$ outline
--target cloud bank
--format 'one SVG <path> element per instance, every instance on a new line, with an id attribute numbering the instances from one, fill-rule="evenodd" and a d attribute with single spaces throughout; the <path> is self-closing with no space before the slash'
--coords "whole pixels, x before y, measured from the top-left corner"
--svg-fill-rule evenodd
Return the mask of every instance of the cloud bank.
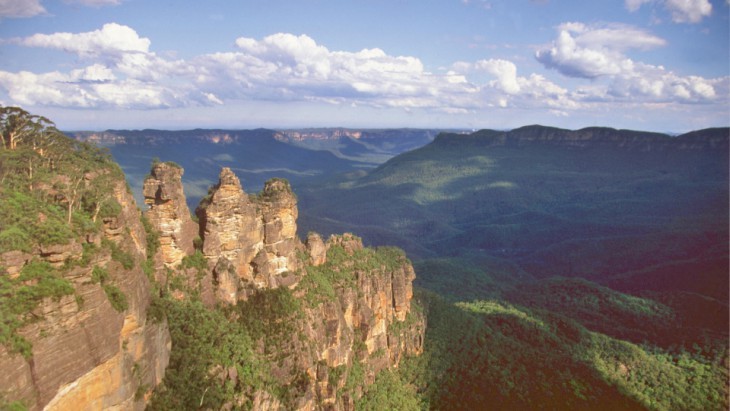
<path id="1" fill-rule="evenodd" d="M 0 0 L 0 18 L 27 18 L 46 13 L 45 8 L 41 5 L 39 0 Z"/>
<path id="2" fill-rule="evenodd" d="M 646 50 L 666 45 L 665 41 L 647 32 L 628 26 L 590 26 L 580 23 L 564 23 L 557 28 L 558 36 L 551 44 L 538 50 L 534 57 L 547 68 L 556 70 L 565 76 L 605 81 L 605 83 L 594 83 L 577 91 L 586 100 L 629 100 L 651 102 L 707 103 L 718 99 L 719 89 L 727 90 L 728 78 L 708 79 L 697 76 L 682 76 L 672 72 L 663 67 L 635 61 L 625 54 L 633 50 Z"/>
<path id="3" fill-rule="evenodd" d="M 649 3 L 660 3 L 670 13 L 672 21 L 676 23 L 699 23 L 702 19 L 711 15 L 713 9 L 709 0 L 625 0 L 625 6 L 631 12 L 635 12 L 643 5 Z"/>
<path id="4" fill-rule="evenodd" d="M 670 103 L 675 104 L 711 103 L 727 99 L 729 78 L 709 79 L 697 76 L 681 76 L 662 67 L 636 61 L 628 55 L 665 46 L 664 40 L 646 31 L 627 25 L 565 23 L 557 27 L 557 38 L 534 54 L 538 62 L 570 79 L 571 86 L 562 85 L 539 73 L 521 73 L 515 62 L 504 59 L 485 59 L 469 62 L 455 62 L 445 69 L 429 70 L 416 56 L 396 56 L 378 48 L 368 48 L 357 51 L 331 50 L 304 34 L 277 33 L 261 38 L 240 37 L 234 40 L 234 49 L 178 59 L 158 55 L 152 48 L 152 41 L 125 25 L 110 23 L 90 32 L 41 34 L 5 40 L 19 46 L 60 50 L 76 57 L 77 68 L 42 73 L 0 71 L 0 86 L 14 103 L 23 105 L 93 109 L 97 108 L 150 109 L 225 105 L 243 101 L 263 101 L 315 102 L 337 106 L 423 110 L 444 113 L 472 113 L 491 108 L 541 109 L 562 117 L 572 111 L 618 102 L 636 104 Z"/>

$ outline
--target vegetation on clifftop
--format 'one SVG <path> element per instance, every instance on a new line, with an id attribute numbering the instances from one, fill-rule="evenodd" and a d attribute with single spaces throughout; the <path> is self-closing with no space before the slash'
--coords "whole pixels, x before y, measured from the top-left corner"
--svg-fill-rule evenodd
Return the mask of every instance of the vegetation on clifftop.
<path id="1" fill-rule="evenodd" d="M 124 180 L 123 173 L 108 153 L 90 144 L 72 140 L 61 133 L 50 120 L 27 112 L 17 107 L 0 107 L 0 199 L 0 254 L 18 252 L 25 264 L 13 269 L 20 271 L 15 275 L 10 275 L 5 267 L 0 266 L 0 342 L 12 351 L 30 357 L 32 353 L 31 343 L 17 332 L 21 327 L 43 318 L 37 308 L 45 298 L 59 299 L 75 293 L 75 285 L 65 276 L 78 267 L 86 267 L 92 255 L 101 251 L 89 238 L 97 238 L 102 231 L 104 219 L 117 216 L 121 211 L 121 206 L 114 197 L 114 186 Z M 118 287 L 101 277 L 102 271 L 95 270 L 97 281 L 106 293 L 112 306 L 120 312 L 127 308 L 126 296 Z M 100 247 L 125 269 L 131 269 L 135 263 L 133 258 L 113 242 L 103 240 Z M 67 260 L 52 264 L 44 259 L 59 250 L 68 254 Z M 83 299 L 76 294 L 77 306 L 82 307 Z M 80 256 L 68 250 L 84 250 Z"/>

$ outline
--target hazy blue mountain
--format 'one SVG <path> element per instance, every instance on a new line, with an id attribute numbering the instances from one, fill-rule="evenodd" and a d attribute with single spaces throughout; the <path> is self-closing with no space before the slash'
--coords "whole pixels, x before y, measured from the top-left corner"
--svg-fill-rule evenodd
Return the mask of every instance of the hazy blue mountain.
<path id="1" fill-rule="evenodd" d="M 467 135 L 443 133 L 427 146 L 399 155 L 365 175 L 300 190 L 304 227 L 324 233 L 351 229 L 369 242 L 401 245 L 416 259 L 459 258 L 482 268 L 510 262 L 510 272 L 537 278 L 560 276 L 588 278 L 626 291 L 683 289 L 719 299 L 727 295 L 727 264 L 728 228 L 728 129 L 709 129 L 674 137 L 661 134 L 603 128 L 590 128 L 574 131 L 530 125 L 510 132 L 484 130 Z M 432 276 L 428 266 L 422 266 L 423 280 Z"/>
<path id="2" fill-rule="evenodd" d="M 193 209 L 216 181 L 221 167 L 230 167 L 236 172 L 247 190 L 259 191 L 266 180 L 273 177 L 284 177 L 295 183 L 306 180 L 310 182 L 325 180 L 336 174 L 371 169 L 400 153 L 429 143 L 437 135 L 437 130 L 405 129 L 383 130 L 360 130 L 325 128 L 321 129 L 286 130 L 279 131 L 266 129 L 244 130 L 223 130 L 207 129 L 185 130 L 110 130 L 102 132 L 67 132 L 79 140 L 90 141 L 109 148 L 116 161 L 121 165 L 139 202 L 142 182 L 148 171 L 153 158 L 179 163 L 187 171 L 184 180 L 189 205 Z"/>

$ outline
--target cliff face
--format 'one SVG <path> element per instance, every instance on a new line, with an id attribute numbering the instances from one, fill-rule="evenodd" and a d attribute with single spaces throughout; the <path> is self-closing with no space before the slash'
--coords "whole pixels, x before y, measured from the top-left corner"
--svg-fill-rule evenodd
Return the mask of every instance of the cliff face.
<path id="1" fill-rule="evenodd" d="M 411 264 L 400 251 L 395 249 L 375 250 L 364 248 L 360 239 L 350 234 L 332 236 L 326 243 L 327 258 L 317 266 L 309 265 L 301 281 L 293 290 L 294 296 L 304 302 L 304 315 L 297 325 L 299 332 L 292 335 L 288 346 L 282 346 L 276 354 L 284 359 L 273 371 L 289 384 L 295 384 L 295 377 L 304 373 L 308 378 L 303 393 L 290 405 L 298 409 L 354 409 L 354 401 L 381 370 L 397 367 L 404 356 L 421 354 L 423 346 L 424 319 L 420 313 L 411 310 L 412 285 L 415 275 Z M 325 291 L 324 284 L 330 284 L 332 292 Z M 324 282 L 322 277 L 330 278 L 329 283 Z M 311 262 L 318 257 L 310 254 Z"/>
<path id="2" fill-rule="evenodd" d="M 44 298 L 30 315 L 35 319 L 17 331 L 32 347 L 28 358 L 10 350 L 5 346 L 0 346 L 0 386 L 6 399 L 22 401 L 30 410 L 144 409 L 145 398 L 163 378 L 169 356 L 170 340 L 166 322 L 152 323 L 147 320 L 147 312 L 150 302 L 150 283 L 137 262 L 145 259 L 146 237 L 135 202 L 127 191 L 124 181 L 115 181 L 112 197 L 122 207 L 117 216 L 103 217 L 103 229 L 99 234 L 73 239 L 67 244 L 46 247 L 26 253 L 13 252 L 0 255 L 0 266 L 6 267 L 6 273 L 19 273 L 34 262 L 48 262 L 62 273 L 62 279 L 71 283 L 73 292 L 58 298 Z M 121 293 L 125 304 L 116 306 L 109 294 L 114 288 Z M 94 282 L 94 273 L 104 273 L 103 280 Z M 87 175 L 87 182 L 95 177 Z"/>
<path id="3" fill-rule="evenodd" d="M 225 168 L 221 171 L 219 183 L 212 189 L 208 199 L 195 211 L 200 221 L 200 235 L 202 239 L 202 251 L 212 269 L 216 298 L 227 303 L 234 303 L 240 299 L 245 299 L 258 289 L 271 288 L 292 284 L 296 280 L 296 276 L 282 274 L 295 272 L 300 264 L 295 253 L 302 247 L 296 236 L 296 226 L 297 210 L 296 199 L 287 182 L 282 180 L 272 180 L 266 183 L 261 195 L 251 197 L 243 191 L 239 180 L 230 169 Z"/>
<path id="4" fill-rule="evenodd" d="M 164 264 L 168 267 L 176 266 L 181 262 L 183 257 L 193 252 L 193 242 L 197 232 L 197 227 L 190 217 L 190 213 L 185 201 L 185 197 L 182 187 L 182 168 L 166 163 L 159 163 L 153 166 L 150 176 L 144 182 L 143 194 L 145 198 L 145 204 L 150 207 L 145 215 L 159 232 L 159 238 Z"/>
<path id="5" fill-rule="evenodd" d="M 260 194 L 246 195 L 238 179 L 230 169 L 224 168 L 217 183 L 197 209 L 201 242 L 199 252 L 206 262 L 197 271 L 180 264 L 176 272 L 185 279 L 187 295 L 199 292 L 206 305 L 236 305 L 242 311 L 241 318 L 235 315 L 229 319 L 249 325 L 258 357 L 268 363 L 275 382 L 288 389 L 286 398 L 277 397 L 267 390 L 250 391 L 250 387 L 237 387 L 238 396 L 225 406 L 252 402 L 254 409 L 353 409 L 354 400 L 381 370 L 397 366 L 404 355 L 418 355 L 421 351 L 425 324 L 421 315 L 411 310 L 413 267 L 402 253 L 393 249 L 375 250 L 364 248 L 360 239 L 349 234 L 331 237 L 326 243 L 315 233 L 308 234 L 306 246 L 296 237 L 297 200 L 287 181 L 278 179 L 269 180 Z M 149 178 L 145 185 L 146 193 L 161 192 L 163 186 L 176 193 L 183 189 L 176 174 L 168 175 L 170 180 Z M 271 302 L 291 296 L 296 307 L 294 315 L 279 317 Z M 221 374 L 219 384 L 237 386 L 240 378 L 230 365 L 226 373 L 219 372 L 225 364 L 211 366 L 212 373 Z M 178 195 L 164 206 L 169 209 L 185 208 L 184 196 Z M 162 224 L 181 226 L 178 222 L 149 218 L 162 233 Z M 149 215 L 153 215 L 160 202 L 150 202 Z M 349 394 L 340 395 L 347 382 Z M 170 252 L 172 248 L 161 248 L 160 253 Z"/>

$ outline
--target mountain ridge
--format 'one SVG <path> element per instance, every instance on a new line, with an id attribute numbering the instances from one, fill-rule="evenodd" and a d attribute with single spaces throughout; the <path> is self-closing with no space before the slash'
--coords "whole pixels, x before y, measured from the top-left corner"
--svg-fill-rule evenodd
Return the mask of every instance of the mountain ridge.
<path id="1" fill-rule="evenodd" d="M 469 134 L 441 133 L 434 140 L 435 144 L 447 145 L 463 143 L 497 146 L 518 146 L 530 143 L 553 143 L 566 146 L 579 147 L 591 147 L 593 142 L 607 146 L 645 150 L 677 148 L 682 149 L 727 149 L 730 132 L 730 128 L 725 127 L 709 128 L 693 131 L 675 136 L 662 133 L 622 129 L 616 129 L 608 127 L 588 127 L 576 130 L 572 130 L 538 125 L 529 125 L 507 131 L 485 129 Z"/>

